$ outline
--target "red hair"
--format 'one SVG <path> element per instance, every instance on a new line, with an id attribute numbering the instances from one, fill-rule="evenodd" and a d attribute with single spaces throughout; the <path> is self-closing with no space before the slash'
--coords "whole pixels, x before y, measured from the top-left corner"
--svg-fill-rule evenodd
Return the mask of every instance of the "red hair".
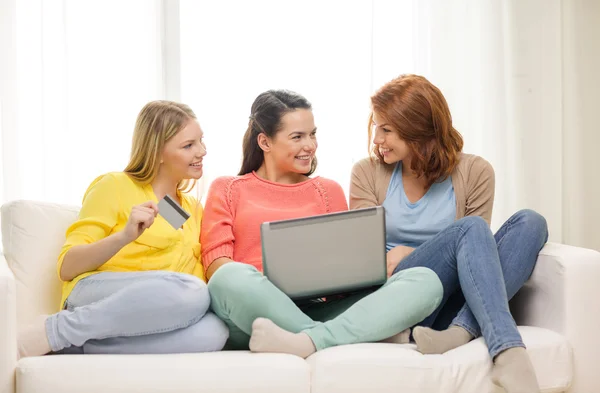
<path id="1" fill-rule="evenodd" d="M 453 128 L 449 107 L 441 91 L 425 78 L 417 75 L 401 75 L 381 87 L 371 98 L 372 113 L 369 118 L 369 148 L 383 163 L 383 159 L 376 146 L 372 145 L 373 112 L 392 128 L 407 145 L 412 157 L 411 168 L 419 177 L 424 176 L 429 186 L 448 177 L 453 171 L 458 163 L 463 146 L 463 139 L 459 132 Z"/>

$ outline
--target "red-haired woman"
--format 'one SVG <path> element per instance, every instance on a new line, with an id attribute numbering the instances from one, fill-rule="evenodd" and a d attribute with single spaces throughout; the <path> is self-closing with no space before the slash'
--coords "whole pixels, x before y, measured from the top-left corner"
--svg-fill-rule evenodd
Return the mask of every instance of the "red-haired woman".
<path id="1" fill-rule="evenodd" d="M 493 380 L 509 392 L 540 392 L 534 371 L 507 303 L 522 286 L 533 270 L 540 250 L 548 239 L 546 219 L 534 211 L 522 210 L 513 215 L 494 236 L 489 227 L 494 199 L 494 171 L 490 164 L 480 157 L 462 153 L 463 139 L 453 127 L 448 105 L 440 90 L 422 76 L 403 75 L 382 86 L 371 98 L 372 111 L 369 128 L 369 139 L 372 143 L 372 156 L 357 163 L 353 168 L 350 195 L 350 209 L 381 205 L 386 208 L 386 242 L 389 275 L 416 266 L 428 267 L 437 273 L 444 286 L 444 297 L 439 308 L 413 329 L 413 337 L 421 353 L 443 353 L 482 335 L 494 360 Z"/>

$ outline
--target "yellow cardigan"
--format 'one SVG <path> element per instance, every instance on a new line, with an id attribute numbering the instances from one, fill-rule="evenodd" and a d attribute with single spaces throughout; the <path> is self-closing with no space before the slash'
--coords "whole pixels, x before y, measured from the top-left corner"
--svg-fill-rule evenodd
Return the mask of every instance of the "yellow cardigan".
<path id="1" fill-rule="evenodd" d="M 200 229 L 203 210 L 201 205 L 195 198 L 181 193 L 182 206 L 191 216 L 180 229 L 176 230 L 159 214 L 150 228 L 146 229 L 140 237 L 124 247 L 95 271 L 84 273 L 72 280 L 63 283 L 61 307 L 75 286 L 81 279 L 100 272 L 132 272 L 158 270 L 178 272 L 192 274 L 205 281 L 204 274 L 201 262 Z M 158 202 L 151 185 L 143 186 L 121 171 L 103 175 L 95 179 L 88 188 L 84 196 L 78 220 L 67 229 L 65 242 L 58 257 L 57 269 L 59 273 L 66 253 L 73 246 L 93 243 L 124 229 L 133 206 L 152 200 Z"/>

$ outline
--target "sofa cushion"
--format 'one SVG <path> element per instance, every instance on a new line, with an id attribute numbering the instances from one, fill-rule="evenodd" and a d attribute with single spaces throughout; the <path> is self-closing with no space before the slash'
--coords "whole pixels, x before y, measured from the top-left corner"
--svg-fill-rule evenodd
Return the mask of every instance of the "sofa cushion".
<path id="1" fill-rule="evenodd" d="M 310 393 L 310 368 L 304 360 L 296 356 L 279 354 L 255 354 L 245 351 L 195 354 L 160 355 L 54 355 L 21 359 L 18 364 L 16 373 L 17 393 L 59 392 L 64 393 L 119 393 L 142 392 L 147 393 L 160 392 L 197 393 L 206 392 L 217 393 L 221 392 L 234 393 L 256 392 L 267 393 Z"/>
<path id="2" fill-rule="evenodd" d="M 484 340 L 480 338 L 442 355 L 423 355 L 416 351 L 415 345 L 379 344 L 363 344 L 335 347 L 318 352 L 307 359 L 312 369 L 312 393 L 361 393 L 365 392 L 398 393 L 401 386 L 401 393 L 471 393 L 490 393 L 498 391 L 489 379 L 492 365 Z M 519 327 L 536 372 L 542 392 L 565 392 L 573 379 L 571 347 L 563 336 L 546 329 L 531 327 Z"/>
<path id="3" fill-rule="evenodd" d="M 16 279 L 17 299 L 17 320 L 20 325 L 29 321 L 37 315 L 57 312 L 59 307 L 61 290 L 61 283 L 58 277 L 56 267 L 57 257 L 64 242 L 67 228 L 76 220 L 78 213 L 78 208 L 70 206 L 39 202 L 23 201 L 13 201 L 2 206 L 1 212 L 3 252 L 8 264 Z"/>

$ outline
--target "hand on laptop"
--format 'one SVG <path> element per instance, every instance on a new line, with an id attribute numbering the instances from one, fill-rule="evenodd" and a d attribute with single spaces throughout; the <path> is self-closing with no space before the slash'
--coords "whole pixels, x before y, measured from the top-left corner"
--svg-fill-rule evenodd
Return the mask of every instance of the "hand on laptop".
<path id="1" fill-rule="evenodd" d="M 415 249 L 410 247 L 401 245 L 395 247 L 389 251 L 386 255 L 387 263 L 387 273 L 388 279 L 392 275 L 394 270 L 402 260 L 412 252 Z"/>

